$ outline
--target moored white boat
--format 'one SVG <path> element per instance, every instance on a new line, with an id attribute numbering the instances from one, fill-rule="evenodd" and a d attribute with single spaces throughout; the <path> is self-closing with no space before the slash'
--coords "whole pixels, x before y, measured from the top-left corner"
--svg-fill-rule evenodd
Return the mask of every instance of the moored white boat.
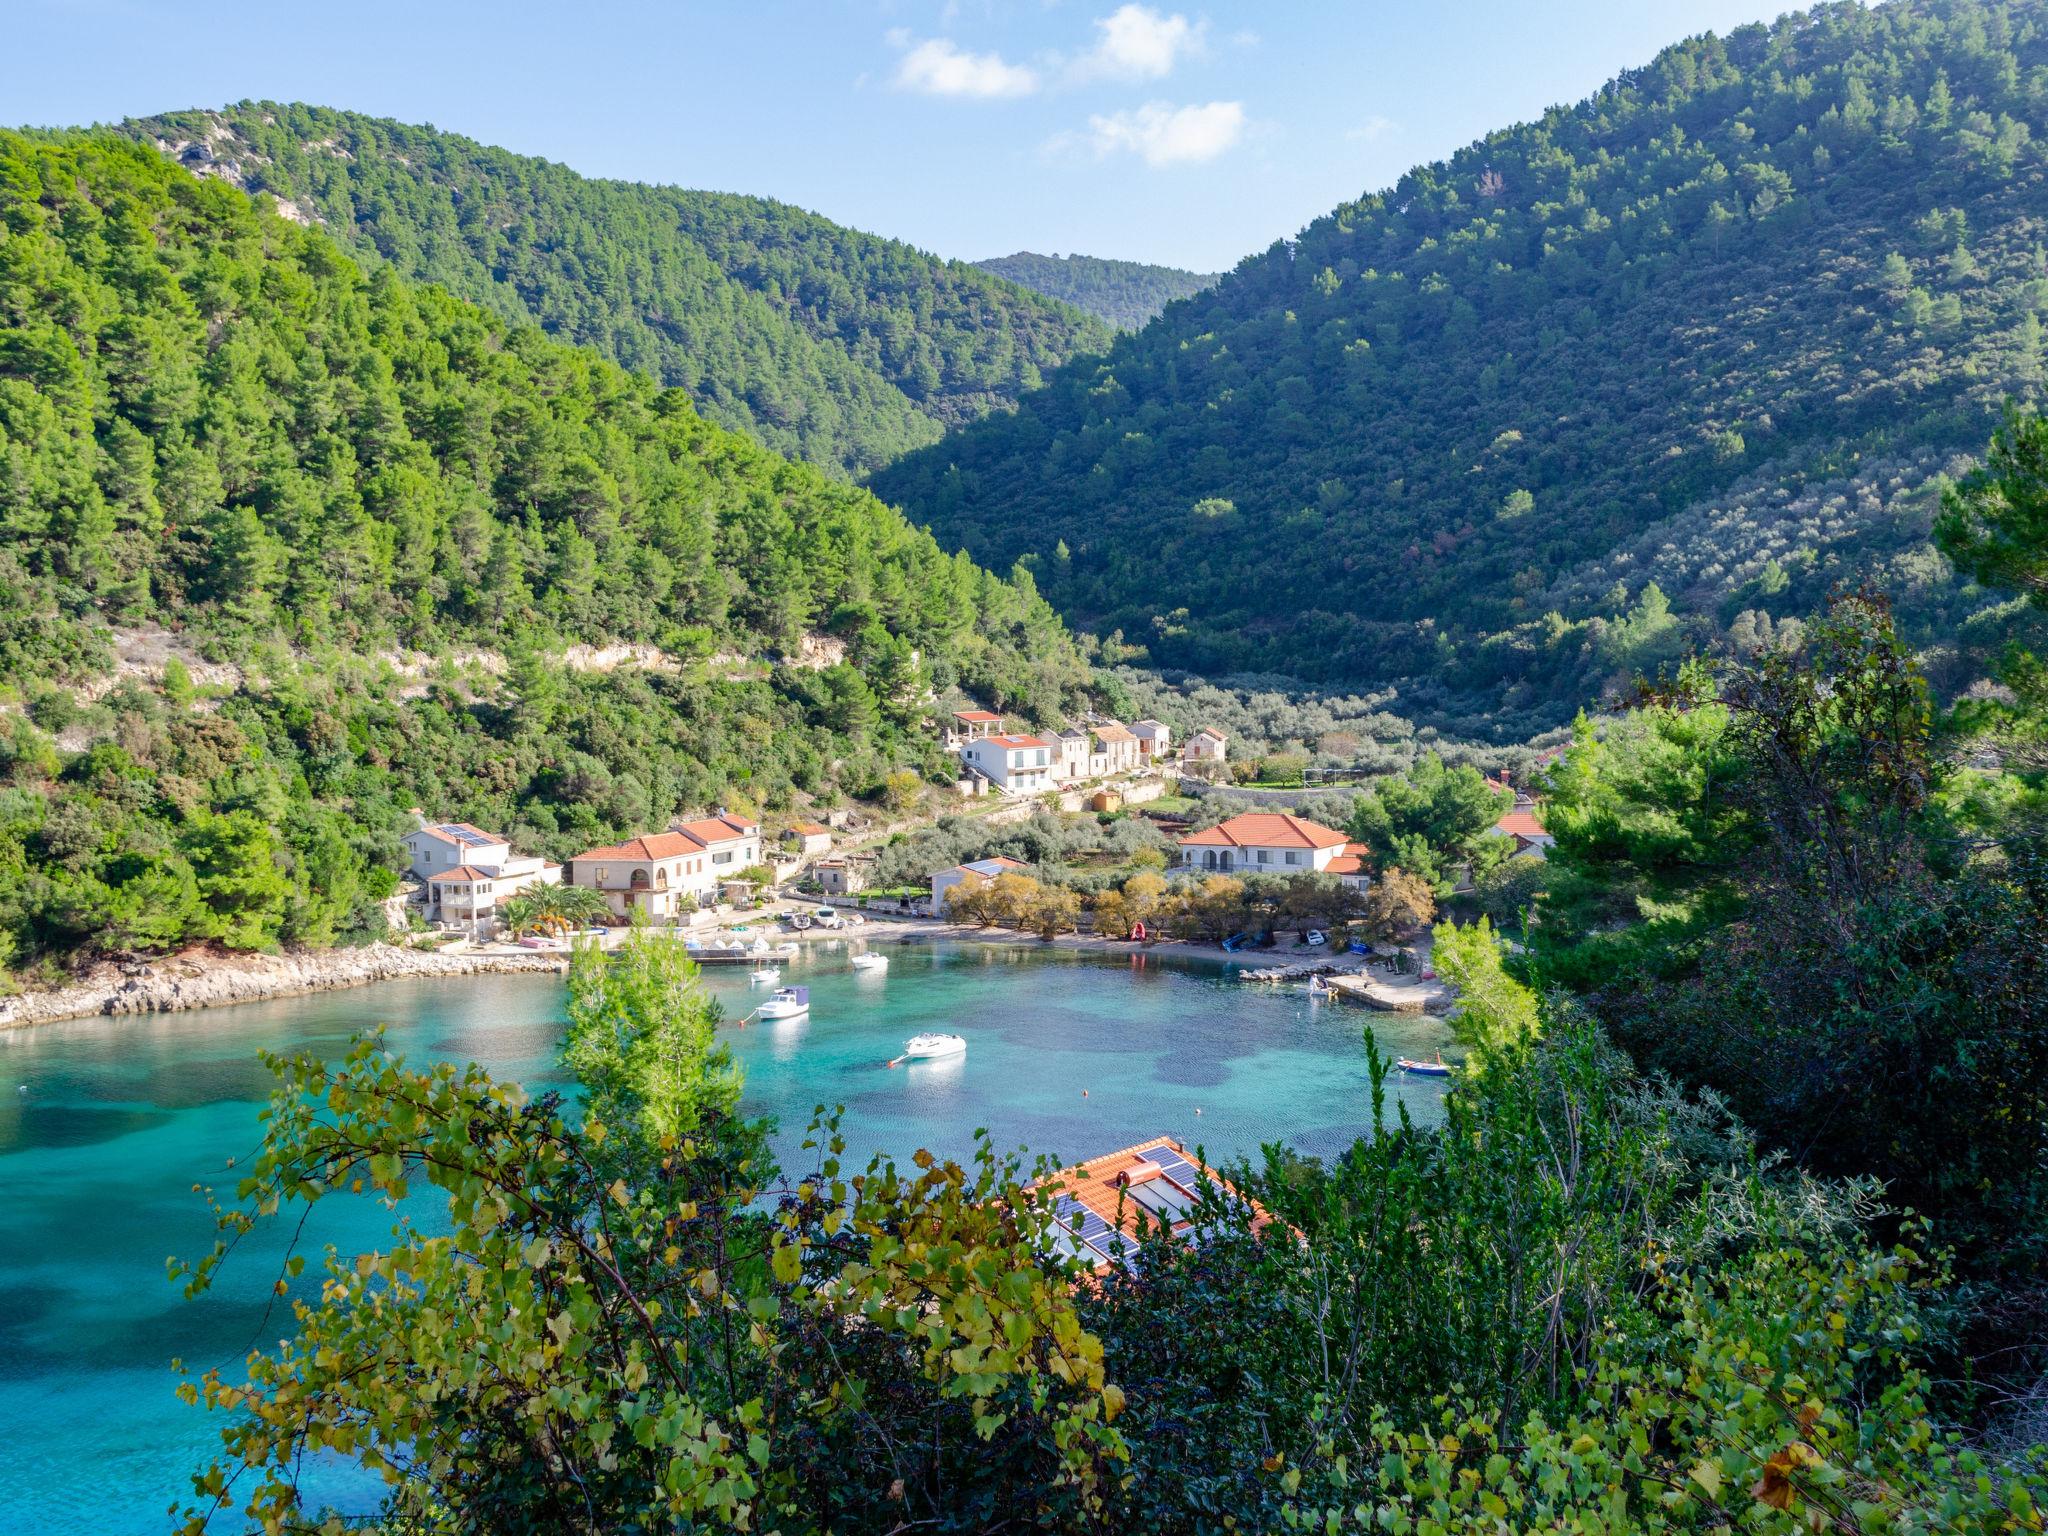
<path id="1" fill-rule="evenodd" d="M 964 1053 L 967 1048 L 967 1041 L 959 1035 L 934 1032 L 927 1032 L 913 1037 L 906 1042 L 900 1060 L 925 1060 L 956 1056 Z"/>
<path id="2" fill-rule="evenodd" d="M 865 952 L 852 957 L 851 964 L 855 970 L 870 971 L 878 971 L 885 970 L 889 963 L 887 956 L 870 952 Z"/>
<path id="3" fill-rule="evenodd" d="M 749 972 L 749 982 L 766 984 L 778 982 L 780 978 L 780 968 L 773 966 L 767 966 Z"/>
<path id="4" fill-rule="evenodd" d="M 781 987 L 756 1010 L 759 1017 L 769 1020 L 779 1020 L 799 1017 L 809 1013 L 808 987 Z"/>

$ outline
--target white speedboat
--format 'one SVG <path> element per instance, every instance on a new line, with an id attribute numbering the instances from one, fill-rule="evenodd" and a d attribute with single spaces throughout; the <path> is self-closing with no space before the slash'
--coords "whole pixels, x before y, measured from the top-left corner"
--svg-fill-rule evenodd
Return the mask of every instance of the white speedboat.
<path id="1" fill-rule="evenodd" d="M 851 964 L 854 969 L 863 971 L 878 972 L 885 970 L 890 962 L 887 957 L 878 953 L 866 952 L 852 956 Z"/>
<path id="2" fill-rule="evenodd" d="M 964 1054 L 967 1048 L 967 1041 L 961 1036 L 942 1033 L 922 1033 L 906 1041 L 900 1060 L 924 1060 L 944 1058 Z"/>
<path id="3" fill-rule="evenodd" d="M 758 1016 L 767 1020 L 793 1019 L 807 1014 L 810 1008 L 807 987 L 783 987 L 777 989 L 756 1011 Z"/>
<path id="4" fill-rule="evenodd" d="M 749 972 L 749 981 L 758 984 L 769 984 L 779 982 L 780 976 L 780 968 L 773 966 L 767 966 Z"/>

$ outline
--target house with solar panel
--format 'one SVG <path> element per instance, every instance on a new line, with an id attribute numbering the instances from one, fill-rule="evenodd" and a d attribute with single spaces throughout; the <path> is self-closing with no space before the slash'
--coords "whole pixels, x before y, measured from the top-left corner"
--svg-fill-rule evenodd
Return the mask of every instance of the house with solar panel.
<path id="1" fill-rule="evenodd" d="M 1163 1227 L 1169 1236 L 1184 1242 L 1190 1237 L 1194 1209 L 1206 1186 L 1225 1199 L 1242 1199 L 1233 1187 L 1195 1159 L 1171 1137 L 1161 1136 L 1054 1173 L 1030 1186 L 1037 1195 L 1050 1200 L 1058 1221 L 1055 1237 L 1056 1250 L 1100 1273 L 1126 1265 L 1137 1251 L 1140 1231 Z M 1257 1205 L 1251 1207 L 1255 1232 L 1271 1221 Z"/>
<path id="2" fill-rule="evenodd" d="M 498 911 L 506 900 L 533 885 L 558 883 L 562 876 L 561 867 L 536 856 L 516 856 L 508 839 L 462 822 L 434 822 L 421 818 L 418 826 L 403 836 L 410 860 L 409 872 L 418 885 L 417 899 L 429 921 L 445 926 L 482 930 L 494 926 Z"/>

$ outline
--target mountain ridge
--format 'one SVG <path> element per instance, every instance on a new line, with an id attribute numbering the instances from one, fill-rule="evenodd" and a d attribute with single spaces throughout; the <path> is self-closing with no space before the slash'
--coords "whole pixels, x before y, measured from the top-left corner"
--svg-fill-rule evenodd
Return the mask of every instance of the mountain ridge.
<path id="1" fill-rule="evenodd" d="M 2038 3 L 1910 0 L 1874 10 L 1842 5 L 1676 45 L 1579 103 L 1494 133 L 1324 216 L 1100 354 L 1062 368 L 1014 414 L 974 424 L 876 474 L 877 491 L 988 562 L 1025 561 L 1072 622 L 1123 635 L 1164 666 L 1403 688 L 1404 709 L 1522 736 L 1696 644 L 1738 643 L 1818 603 L 1837 582 L 1889 585 L 1920 644 L 1967 632 L 1995 604 L 1954 580 L 1925 537 L 1939 481 L 1982 447 L 2004 398 L 2032 399 L 2041 384 L 2040 311 L 2048 305 L 2048 160 L 2033 125 L 2048 119 L 2048 47 Z M 1949 684 L 1968 680 L 1954 646 L 1933 668 Z"/>
<path id="2" fill-rule="evenodd" d="M 1220 280 L 1221 273 L 1199 273 L 1171 266 L 1081 255 L 1044 255 L 1024 249 L 1007 256 L 977 261 L 974 265 L 1047 296 L 1074 305 L 1118 330 L 1136 330 L 1157 316 L 1173 300 L 1189 297 Z"/>
<path id="3" fill-rule="evenodd" d="M 1090 316 L 962 262 L 944 260 L 902 242 L 854 230 L 777 199 L 583 176 L 561 162 L 510 153 L 450 131 L 301 103 L 244 102 L 128 120 L 118 130 L 160 149 L 192 171 L 275 197 L 286 216 L 317 221 L 360 260 L 392 263 L 402 277 L 436 282 L 510 320 L 529 320 L 561 339 L 589 344 L 626 366 L 688 391 L 710 420 L 748 432 L 770 447 L 856 476 L 978 414 L 1006 407 L 1059 360 L 1106 344 L 1110 332 Z"/>

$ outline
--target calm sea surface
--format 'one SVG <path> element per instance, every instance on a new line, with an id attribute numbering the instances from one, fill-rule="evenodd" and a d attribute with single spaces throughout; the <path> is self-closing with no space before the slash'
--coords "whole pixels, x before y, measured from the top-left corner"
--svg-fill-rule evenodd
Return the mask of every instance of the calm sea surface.
<path id="1" fill-rule="evenodd" d="M 275 1341 L 285 1323 L 266 1301 L 286 1233 L 269 1227 L 242 1249 L 208 1298 L 188 1304 L 164 1275 L 166 1256 L 203 1254 L 212 1234 L 195 1182 L 233 1190 L 227 1159 L 252 1152 L 270 1081 L 255 1052 L 298 1048 L 338 1057 L 356 1031 L 382 1023 L 394 1048 L 413 1058 L 473 1059 L 536 1088 L 563 1081 L 555 1062 L 564 989 L 554 978 L 508 976 L 395 983 L 281 1002 L 137 1019 L 99 1019 L 0 1033 L 0 1531 L 127 1536 L 166 1531 L 170 1506 L 188 1494 L 187 1476 L 217 1446 L 215 1422 L 175 1400 L 171 1359 L 233 1371 L 251 1347 Z M 968 1155 L 978 1126 L 1003 1149 L 1025 1146 L 1072 1162 L 1164 1132 L 1224 1159 L 1276 1139 L 1325 1155 L 1354 1140 L 1368 1116 L 1360 1027 L 1370 1019 L 1389 1053 L 1429 1052 L 1443 1040 L 1442 1025 L 1309 1001 L 1303 993 L 1235 984 L 1211 964 L 969 944 L 888 947 L 893 963 L 880 977 L 853 972 L 836 943 L 786 967 L 784 980 L 812 987 L 810 1020 L 725 1031 L 746 1072 L 745 1110 L 775 1117 L 785 1167 L 808 1167 L 798 1147 L 815 1104 L 844 1104 L 850 1164 L 872 1152 Z M 352 1252 L 383 1244 L 391 1218 L 366 1202 L 322 1205 L 308 1236 Z M 965 1059 L 884 1070 L 908 1035 L 943 1027 L 970 1039 Z M 375 1502 L 356 1472 L 330 1466 L 313 1479 L 314 1491 L 347 1507 Z M 743 971 L 708 975 L 733 1018 L 751 1006 Z M 1395 1085 L 1419 1120 L 1436 1118 L 1438 1088 L 1422 1080 Z"/>

